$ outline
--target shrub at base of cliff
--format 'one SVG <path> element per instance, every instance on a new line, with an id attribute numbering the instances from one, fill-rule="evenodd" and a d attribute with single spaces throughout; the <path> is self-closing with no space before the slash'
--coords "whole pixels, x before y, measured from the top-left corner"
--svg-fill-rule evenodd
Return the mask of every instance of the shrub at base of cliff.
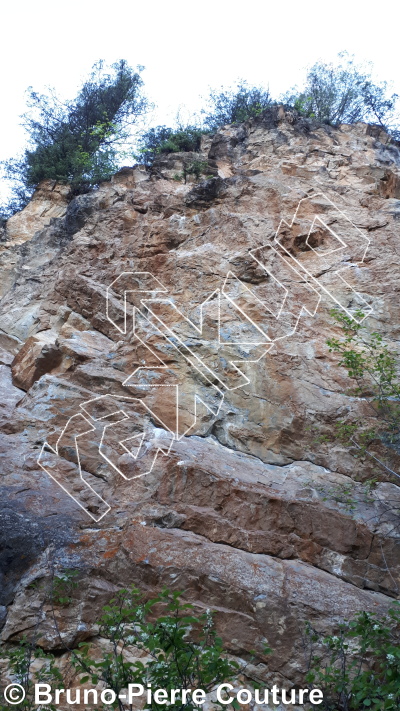
<path id="1" fill-rule="evenodd" d="M 80 643 L 77 649 L 65 649 L 54 613 L 53 618 L 60 640 L 60 648 L 67 652 L 79 678 L 78 684 L 90 683 L 91 687 L 110 690 L 115 693 L 115 700 L 107 705 L 122 710 L 133 706 L 124 703 L 118 696 L 133 683 L 148 688 L 165 690 L 170 698 L 172 690 L 177 690 L 175 701 L 167 706 L 182 711 L 201 709 L 206 696 L 219 684 L 231 680 L 241 671 L 239 664 L 226 658 L 221 640 L 216 634 L 210 610 L 199 616 L 192 615 L 193 605 L 179 601 L 182 593 L 165 590 L 158 596 L 145 601 L 138 590 L 133 586 L 119 591 L 104 609 L 99 624 L 99 633 L 104 648 L 100 659 L 94 655 L 90 643 Z M 56 666 L 55 657 L 39 648 L 34 639 L 29 641 L 24 638 L 19 645 L 3 652 L 8 665 L 8 675 L 25 690 L 25 700 L 20 704 L 0 705 L 0 711 L 11 708 L 29 710 L 37 707 L 34 694 L 34 683 L 47 683 L 52 690 L 67 689 L 72 686 Z M 66 575 L 56 576 L 49 594 L 50 605 L 64 605 L 70 602 L 64 594 L 71 582 L 73 570 Z M 157 711 L 165 707 L 153 697 L 145 703 L 145 708 Z M 190 690 L 202 690 L 203 700 L 196 699 Z M 56 707 L 52 704 L 40 706 L 53 711 Z M 233 702 L 234 708 L 238 708 L 237 702 Z"/>
<path id="2" fill-rule="evenodd" d="M 217 685 L 232 681 L 246 670 L 246 664 L 241 665 L 226 657 L 221 639 L 216 635 L 211 610 L 195 617 L 192 604 L 180 602 L 181 593 L 166 590 L 147 601 L 134 586 L 120 590 L 103 610 L 98 633 L 102 647 L 93 648 L 93 642 L 81 642 L 76 649 L 68 649 L 63 642 L 54 607 L 71 604 L 69 595 L 75 585 L 74 570 L 55 575 L 44 601 L 50 605 L 55 628 L 60 640 L 59 651 L 65 652 L 77 676 L 74 683 L 65 664 L 60 666 L 53 654 L 43 651 L 35 642 L 35 633 L 30 641 L 24 637 L 17 646 L 7 646 L 2 655 L 7 664 L 7 674 L 14 684 L 20 684 L 26 695 L 21 703 L 0 703 L 0 711 L 12 708 L 28 711 L 37 707 L 34 684 L 48 684 L 40 690 L 52 700 L 39 706 L 44 710 L 55 711 L 58 704 L 56 690 L 60 690 L 60 697 L 72 705 L 78 696 L 79 684 L 91 689 L 106 690 L 107 700 L 101 697 L 102 707 L 117 708 L 121 711 L 132 707 L 132 703 L 123 701 L 132 684 L 149 711 L 161 711 L 168 698 L 168 707 L 181 711 L 201 711 L 207 695 L 211 695 L 211 703 L 222 709 L 222 703 L 213 699 Z M 400 603 L 395 603 L 385 617 L 363 612 L 339 625 L 335 635 L 322 636 L 307 622 L 304 638 L 304 648 L 307 655 L 307 672 L 304 680 L 308 688 L 322 691 L 324 697 L 311 706 L 329 711 L 400 711 Z M 241 705 L 235 698 L 225 706 L 239 711 Z M 96 709 L 98 703 L 88 696 L 90 704 Z M 156 694 L 156 690 L 162 690 L 163 698 Z M 264 651 L 267 655 L 271 650 L 265 646 Z"/>
<path id="3" fill-rule="evenodd" d="M 196 618 L 192 613 L 193 605 L 180 602 L 181 593 L 165 590 L 157 597 L 144 603 L 136 587 L 129 590 L 121 590 L 105 609 L 100 624 L 100 635 L 109 641 L 109 650 L 101 661 L 95 661 L 91 656 L 89 643 L 81 643 L 79 650 L 74 656 L 73 663 L 79 673 L 84 674 L 81 683 L 91 680 L 92 684 L 103 682 L 118 695 L 120 691 L 128 688 L 129 683 L 165 690 L 170 698 L 172 690 L 201 689 L 206 695 L 219 683 L 231 678 L 238 673 L 239 665 L 224 658 L 222 640 L 216 635 L 210 610 Z M 145 651 L 148 657 L 145 663 L 141 661 L 129 662 L 124 657 L 123 652 L 126 645 Z M 180 696 L 169 707 L 190 711 L 201 707 L 189 692 L 187 701 Z M 164 613 L 151 622 L 153 606 L 162 606 Z M 152 697 L 151 701 L 146 703 L 146 708 L 157 710 L 160 704 Z M 190 641 L 189 636 L 194 631 L 196 642 Z"/>
<path id="4" fill-rule="evenodd" d="M 327 636 L 321 640 L 319 634 L 308 625 L 306 632 L 306 646 L 309 656 L 309 671 L 306 677 L 306 682 L 325 692 L 321 708 L 327 711 L 359 711 L 363 709 L 373 711 L 398 711 L 400 707 L 400 604 L 396 603 L 389 611 L 388 616 L 378 618 L 372 613 L 362 612 L 352 620 L 341 625 L 336 635 Z M 319 654 L 313 654 L 317 646 Z"/>

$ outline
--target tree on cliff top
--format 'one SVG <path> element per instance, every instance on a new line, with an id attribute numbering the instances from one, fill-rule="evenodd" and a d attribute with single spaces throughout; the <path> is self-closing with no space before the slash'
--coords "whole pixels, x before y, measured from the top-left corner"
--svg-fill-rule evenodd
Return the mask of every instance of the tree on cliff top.
<path id="1" fill-rule="evenodd" d="M 240 80 L 235 88 L 231 89 L 221 87 L 221 90 L 211 90 L 208 99 L 208 110 L 202 110 L 205 115 L 204 120 L 204 126 L 210 131 L 215 131 L 223 125 L 240 123 L 245 121 L 260 114 L 273 103 L 269 91 L 261 87 L 252 87 L 246 81 Z"/>
<path id="2" fill-rule="evenodd" d="M 135 72 L 125 60 L 121 60 L 107 68 L 101 60 L 95 64 L 89 77 L 83 84 L 74 100 L 61 102 L 53 89 L 42 95 L 28 88 L 28 110 L 22 117 L 24 126 L 29 136 L 29 145 L 21 159 L 6 161 L 3 165 L 6 177 L 14 185 L 13 196 L 9 208 L 10 213 L 24 206 L 39 183 L 46 178 L 70 184 L 73 194 L 81 193 L 109 178 L 117 169 L 118 150 L 129 135 L 129 130 L 139 115 L 143 114 L 148 105 L 142 93 L 141 66 Z"/>
<path id="3" fill-rule="evenodd" d="M 245 80 L 240 80 L 234 88 L 211 89 L 206 101 L 206 108 L 201 110 L 202 120 L 197 116 L 190 124 L 185 124 L 178 120 L 175 127 L 160 126 L 152 127 L 141 136 L 139 143 L 139 152 L 136 158 L 140 163 L 151 166 L 157 156 L 164 153 L 185 152 L 196 152 L 200 150 L 201 140 L 202 135 L 213 133 L 223 126 L 229 124 L 237 124 L 259 115 L 273 103 L 269 91 L 260 87 L 252 87 Z"/>
<path id="4" fill-rule="evenodd" d="M 149 166 L 152 165 L 157 155 L 178 152 L 195 152 L 200 150 L 201 139 L 202 135 L 205 131 L 200 127 L 196 125 L 188 125 L 178 124 L 176 128 L 161 126 L 152 127 L 140 137 L 139 144 L 139 152 L 136 158 L 139 162 Z"/>
<path id="5" fill-rule="evenodd" d="M 370 65 L 364 66 L 355 64 L 354 59 L 345 52 L 341 52 L 337 64 L 318 62 L 309 69 L 303 89 L 294 88 L 282 97 L 283 101 L 296 109 L 302 114 L 322 122 L 337 125 L 341 123 L 354 123 L 360 121 L 379 125 L 386 131 L 396 138 L 400 137 L 399 124 L 399 118 L 396 112 L 397 94 L 388 95 L 388 82 L 375 83 L 372 79 Z"/>

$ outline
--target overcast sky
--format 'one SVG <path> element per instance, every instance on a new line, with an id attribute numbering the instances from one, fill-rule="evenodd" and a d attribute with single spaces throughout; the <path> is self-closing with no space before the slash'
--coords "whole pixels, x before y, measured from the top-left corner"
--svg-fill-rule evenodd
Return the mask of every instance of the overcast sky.
<path id="1" fill-rule="evenodd" d="M 184 106 L 190 111 L 198 111 L 201 106 L 201 95 L 206 95 L 209 86 L 231 85 L 239 78 L 245 78 L 252 84 L 268 86 L 275 96 L 303 80 L 306 67 L 319 59 L 332 60 L 342 49 L 355 54 L 358 61 L 373 60 L 376 78 L 393 81 L 393 89 L 400 93 L 398 37 L 399 17 L 398 3 L 369 7 L 366 2 L 358 0 L 337 0 L 331 3 L 313 0 L 294 1 L 244 0 L 235 3 L 222 0 L 183 1 L 179 0 L 120 0 L 102 5 L 101 0 L 69 0 L 61 3 L 56 0 L 8 0 L 1 10 L 2 37 L 0 43 L 1 71 L 0 160 L 18 154 L 24 146 L 24 131 L 19 125 L 19 116 L 24 109 L 24 91 L 30 84 L 39 91 L 53 85 L 62 97 L 71 99 L 95 61 L 101 58 L 111 63 L 123 57 L 132 65 L 145 65 L 143 76 L 147 95 L 158 107 L 153 122 L 170 124 L 178 108 Z"/>

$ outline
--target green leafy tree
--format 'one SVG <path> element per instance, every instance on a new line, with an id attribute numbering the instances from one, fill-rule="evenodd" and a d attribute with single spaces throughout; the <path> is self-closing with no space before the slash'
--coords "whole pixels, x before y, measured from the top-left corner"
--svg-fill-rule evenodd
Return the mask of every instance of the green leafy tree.
<path id="1" fill-rule="evenodd" d="M 30 711 L 37 708 L 35 701 L 35 683 L 47 683 L 54 689 L 62 687 L 63 677 L 57 666 L 55 656 L 43 650 L 35 642 L 24 637 L 17 646 L 3 650 L 2 658 L 7 660 L 8 666 L 8 673 L 14 683 L 19 684 L 24 691 L 25 697 L 19 704 L 7 703 L 4 698 L 0 700 L 0 711 L 5 711 L 11 709 L 17 709 L 21 711 Z M 42 711 L 56 711 L 56 705 L 50 704 L 41 706 Z"/>
<path id="2" fill-rule="evenodd" d="M 52 603 L 60 605 L 69 605 L 73 599 L 71 596 L 75 590 L 79 587 L 79 583 L 77 579 L 79 571 L 71 569 L 66 569 L 53 575 L 50 593 L 51 601 Z"/>
<path id="3" fill-rule="evenodd" d="M 11 213 L 25 205 L 34 190 L 43 179 L 50 179 L 70 184 L 72 194 L 82 193 L 110 177 L 117 169 L 118 153 L 128 136 L 134 121 L 146 110 L 147 104 L 142 92 L 141 66 L 134 72 L 123 59 L 108 68 L 101 60 L 95 64 L 89 77 L 83 84 L 74 100 L 61 102 L 52 89 L 46 94 L 38 94 L 31 87 L 28 91 L 27 110 L 22 119 L 29 138 L 29 145 L 21 159 L 11 159 L 3 163 L 5 176 L 14 186 L 13 194 L 8 207 L 3 213 Z"/>
<path id="4" fill-rule="evenodd" d="M 148 683 L 154 689 L 165 689 L 169 696 L 173 689 L 186 690 L 200 689 L 208 694 L 216 684 L 231 679 L 239 670 L 238 664 L 227 659 L 224 655 L 222 641 L 216 634 L 211 613 L 207 611 L 198 617 L 193 614 L 193 605 L 180 602 L 181 593 L 165 590 L 158 596 L 145 602 L 138 590 L 133 586 L 127 590 L 121 590 L 105 609 L 100 622 L 100 635 L 108 641 L 109 649 L 98 662 L 92 657 L 89 643 L 81 643 L 78 651 L 74 653 L 73 662 L 78 672 L 82 673 L 81 684 L 90 681 L 95 685 L 101 682 L 116 693 L 117 699 L 115 703 L 121 710 L 127 707 L 118 698 L 121 691 L 128 688 L 129 683 L 141 684 L 146 690 Z M 175 709 L 191 711 L 202 706 L 193 699 L 190 690 L 185 700 L 180 693 L 169 707 Z M 140 660 L 128 661 L 125 652 L 128 647 L 134 647 L 147 653 L 149 659 L 144 663 Z M 145 708 L 160 711 L 164 706 L 153 699 L 145 704 Z M 156 616 L 154 610 L 155 605 L 163 610 L 164 614 Z"/>
<path id="5" fill-rule="evenodd" d="M 204 110 L 204 126 L 210 131 L 214 132 L 220 127 L 227 124 L 237 124 L 259 115 L 273 103 L 269 91 L 261 87 L 252 87 L 246 81 L 240 80 L 235 88 L 224 89 L 222 86 L 220 90 L 211 90 L 208 99 L 208 111 Z"/>
<path id="6" fill-rule="evenodd" d="M 153 690 L 165 689 L 169 696 L 173 689 L 186 690 L 187 694 L 177 693 L 170 707 L 184 711 L 190 711 L 201 708 L 201 703 L 193 697 L 192 691 L 200 688 L 206 695 L 218 684 L 233 679 L 241 670 L 239 664 L 226 658 L 221 640 L 216 634 L 212 613 L 208 610 L 197 616 L 193 614 L 193 606 L 180 600 L 182 593 L 165 590 L 157 596 L 148 600 L 133 586 L 120 590 L 104 609 L 99 621 L 99 636 L 103 639 L 104 651 L 100 659 L 93 651 L 89 642 L 83 642 L 75 649 L 65 647 L 53 606 L 65 606 L 72 602 L 71 594 L 77 586 L 75 578 L 79 571 L 68 570 L 54 572 L 47 588 L 42 579 L 33 585 L 41 592 L 43 603 L 50 604 L 55 632 L 59 639 L 59 649 L 68 653 L 82 685 L 90 681 L 92 688 L 106 688 L 114 691 L 116 699 L 112 706 L 121 710 L 132 709 L 132 704 L 119 698 L 120 693 L 128 690 L 130 684 L 141 684 L 146 691 L 148 683 Z M 24 638 L 15 646 L 3 646 L 2 657 L 7 663 L 8 673 L 14 683 L 19 683 L 25 691 L 25 700 L 19 704 L 0 705 L 0 711 L 11 708 L 29 711 L 34 708 L 34 684 L 40 682 L 49 684 L 52 689 L 71 687 L 59 669 L 53 655 L 42 650 L 37 643 L 39 629 L 37 625 L 30 640 Z M 165 706 L 153 697 L 144 707 L 153 711 L 161 711 Z M 55 711 L 55 706 L 40 706 L 47 711 Z"/>
<path id="7" fill-rule="evenodd" d="M 400 707 L 400 605 L 396 602 L 386 615 L 379 617 L 373 613 L 361 612 L 352 620 L 341 624 L 336 634 L 323 637 L 308 624 L 306 628 L 305 644 L 308 660 L 308 672 L 305 680 L 314 687 L 323 690 L 323 703 L 317 707 L 330 711 L 399 711 Z"/>
<path id="8" fill-rule="evenodd" d="M 282 100 L 293 107 L 307 117 L 315 118 L 319 121 L 335 125 L 342 123 L 354 123 L 360 121 L 364 121 L 368 123 L 377 123 L 385 130 L 392 133 L 396 139 L 399 135 L 399 117 L 396 109 L 398 96 L 394 94 L 389 96 L 387 82 L 375 83 L 371 77 L 371 69 L 369 65 L 365 67 L 355 64 L 354 59 L 345 52 L 341 52 L 339 56 L 338 64 L 318 62 L 308 70 L 305 86 L 301 89 L 293 89 L 283 96 Z"/>
<path id="9" fill-rule="evenodd" d="M 204 132 L 200 127 L 193 125 L 189 125 L 185 126 L 181 125 L 176 128 L 172 128 L 164 126 L 153 127 L 142 135 L 139 142 L 139 151 L 136 157 L 139 162 L 149 166 L 153 164 L 154 160 L 158 155 L 179 152 L 196 152 L 200 150 L 201 138 Z"/>

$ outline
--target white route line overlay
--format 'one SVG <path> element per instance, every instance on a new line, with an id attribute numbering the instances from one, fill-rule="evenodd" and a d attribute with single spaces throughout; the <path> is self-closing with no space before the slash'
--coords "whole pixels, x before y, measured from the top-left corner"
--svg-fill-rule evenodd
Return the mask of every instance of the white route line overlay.
<path id="1" fill-rule="evenodd" d="M 114 415 L 122 414 L 121 419 L 107 424 L 104 427 L 99 446 L 99 454 L 126 480 L 142 477 L 151 472 L 159 453 L 165 455 L 169 454 L 174 438 L 174 434 L 160 418 L 152 412 L 142 400 L 127 396 L 117 396 L 111 395 L 112 399 L 124 402 L 138 402 L 147 410 L 152 417 L 156 417 L 162 428 L 166 427 L 172 436 L 168 448 L 158 447 L 155 453 L 150 469 L 132 477 L 127 477 L 107 456 L 104 451 L 104 439 L 109 428 L 130 417 L 121 407 L 100 417 L 93 417 L 85 408 L 92 403 L 101 401 L 111 396 L 102 395 L 88 400 L 79 405 L 85 414 L 77 413 L 69 418 L 54 447 L 45 442 L 42 446 L 37 462 L 42 469 L 95 521 L 99 521 L 112 509 L 108 504 L 83 477 L 79 447 L 77 440 L 81 437 L 97 430 L 88 417 L 95 422 L 100 422 Z M 60 482 L 42 462 L 47 450 L 59 457 L 59 445 L 69 427 L 70 423 L 77 418 L 85 421 L 90 428 L 76 435 L 73 435 L 79 473 L 79 477 L 84 484 L 107 509 L 99 516 L 95 516 L 75 497 Z M 144 432 L 118 442 L 135 461 L 138 457 L 144 442 Z M 132 439 L 140 439 L 136 453 L 126 447 L 124 443 Z"/>
<path id="2" fill-rule="evenodd" d="M 106 317 L 121 334 L 126 335 L 128 331 L 127 316 L 128 309 L 127 294 L 132 293 L 143 294 L 143 298 L 139 297 L 139 307 L 133 305 L 132 318 L 132 329 L 136 339 L 159 361 L 160 365 L 139 366 L 122 382 L 126 387 L 155 388 L 172 387 L 176 389 L 175 432 L 153 411 L 141 399 L 125 396 L 104 395 L 90 399 L 79 406 L 94 422 L 105 419 L 113 414 L 121 413 L 121 420 L 105 424 L 98 450 L 100 456 L 126 480 L 142 477 L 152 471 L 159 453 L 168 456 L 174 441 L 178 441 L 197 425 L 197 403 L 201 402 L 212 415 L 217 416 L 221 409 L 226 392 L 238 389 L 252 382 L 238 366 L 258 363 L 271 349 L 275 343 L 294 334 L 297 330 L 303 312 L 314 318 L 322 298 L 321 291 L 352 319 L 359 323 L 372 313 L 372 308 L 366 301 L 340 274 L 346 267 L 333 272 L 365 307 L 363 317 L 359 322 L 350 311 L 280 242 L 279 237 L 283 226 L 291 230 L 303 203 L 320 197 L 330 204 L 356 232 L 358 237 L 365 243 L 362 259 L 353 266 L 357 266 L 364 261 L 371 240 L 323 193 L 316 193 L 299 201 L 291 223 L 281 219 L 272 242 L 250 250 L 250 255 L 284 293 L 281 303 L 273 310 L 230 270 L 227 274 L 221 287 L 215 290 L 200 304 L 200 317 L 198 326 L 176 307 L 171 298 L 159 298 L 155 294 L 168 294 L 168 289 L 150 272 L 123 272 L 106 288 Z M 97 419 L 84 409 L 90 404 L 110 397 L 117 401 L 139 402 L 172 438 L 168 447 L 157 447 L 149 470 L 128 478 L 105 453 L 104 442 L 108 429 L 130 417 L 122 408 Z M 37 463 L 95 522 L 101 520 L 111 508 L 84 478 L 80 460 L 78 439 L 96 429 L 88 418 L 80 412 L 70 417 L 54 447 L 44 442 Z M 170 369 L 137 332 L 138 317 L 160 335 L 170 346 L 178 351 L 192 370 L 194 376 L 199 373 L 219 398 L 219 404 L 212 406 L 195 391 L 194 396 L 194 423 L 179 433 L 179 385 L 146 385 L 130 382 L 138 371 Z M 217 345 L 260 347 L 262 351 L 257 358 L 243 360 L 231 359 L 227 362 L 245 381 L 232 387 L 195 352 L 184 341 L 182 337 L 155 312 L 151 305 L 166 304 L 176 312 L 182 322 L 186 322 L 201 339 L 203 334 L 204 308 L 214 297 L 217 301 Z M 235 301 L 228 292 L 228 280 L 236 281 L 241 290 L 279 322 L 290 293 L 289 289 L 278 279 L 255 253 L 267 246 L 281 262 L 314 293 L 316 304 L 312 310 L 301 304 L 296 315 L 289 312 L 296 319 L 293 328 L 285 334 L 272 339 Z M 77 418 L 83 418 L 91 428 L 74 436 L 76 455 L 80 479 L 106 509 L 100 516 L 93 515 L 49 470 L 42 461 L 47 450 L 59 457 L 59 444 L 72 421 Z M 350 246 L 318 214 L 314 216 L 305 242 L 313 252 L 322 258 L 343 250 Z M 221 340 L 221 298 L 225 299 L 259 335 L 259 341 L 232 340 L 228 342 Z M 339 246 L 321 254 L 309 242 L 311 233 L 317 223 L 337 241 Z M 120 281 L 131 278 L 133 288 L 123 289 L 123 326 L 119 325 L 111 315 L 110 303 Z M 144 443 L 145 431 L 117 442 L 136 461 Z M 136 454 L 124 444 L 131 440 L 139 441 Z M 144 298 L 150 293 L 153 298 Z"/>

